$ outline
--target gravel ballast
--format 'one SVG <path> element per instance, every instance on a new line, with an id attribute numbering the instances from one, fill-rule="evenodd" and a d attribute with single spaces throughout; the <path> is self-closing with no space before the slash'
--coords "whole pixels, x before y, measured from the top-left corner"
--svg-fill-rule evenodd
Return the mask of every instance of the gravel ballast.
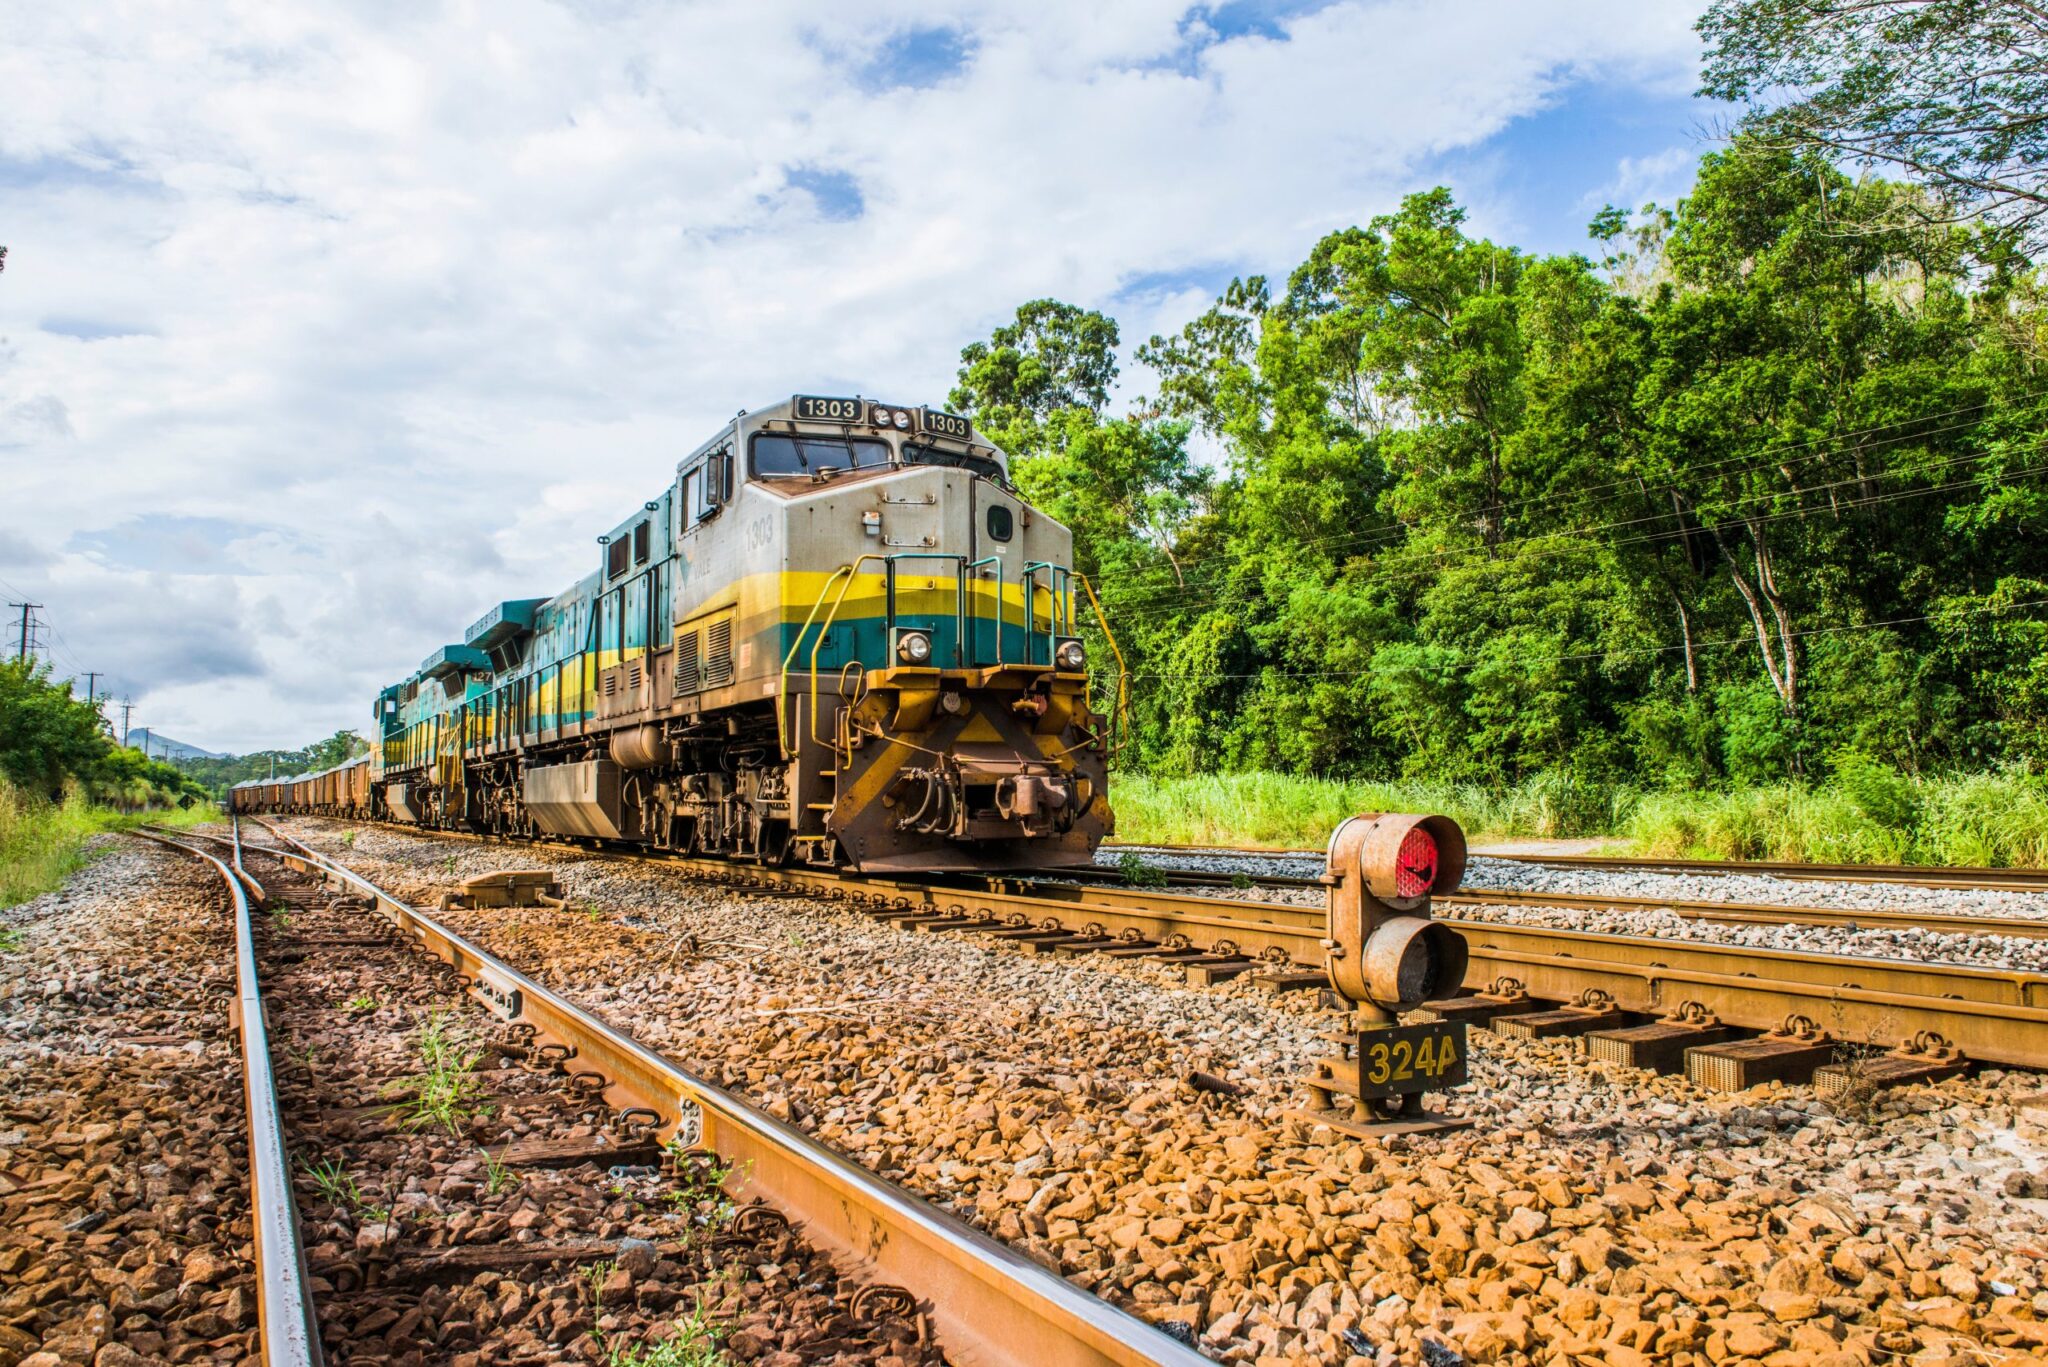
<path id="1" fill-rule="evenodd" d="M 233 986 L 233 944 L 218 877 L 188 859 L 117 837 L 98 837 L 99 858 L 58 890 L 0 913 L 16 949 L 0 953 L 0 1289 L 0 1367 L 125 1367 L 162 1361 L 236 1363 L 254 1360 L 255 1326 L 242 1078 L 227 1009 Z"/>
<path id="2" fill-rule="evenodd" d="M 1741 1362 L 2011 1361 L 2048 1343 L 2040 1260 L 2048 1256 L 2048 1126 L 2038 1078 L 2005 1073 L 1899 1090 L 1839 1114 L 1803 1088 L 1711 1095 L 1680 1080 L 1598 1066 L 1554 1046 L 1474 1036 L 1473 1083 L 1451 1102 L 1478 1124 L 1447 1136 L 1366 1145 L 1288 1120 L 1300 1097 L 1286 1081 L 1305 1072 L 1339 1019 L 1301 996 L 1270 998 L 1245 981 L 1198 991 L 1159 965 L 1033 958 L 979 937 L 906 933 L 824 903 L 730 893 L 655 864 L 362 829 L 345 847 L 340 824 L 299 820 L 293 828 L 405 898 L 427 906 L 462 877 L 499 868 L 549 866 L 563 879 L 573 910 L 448 913 L 457 928 L 715 1082 L 728 1085 L 1139 1315 L 1180 1324 L 1212 1357 L 1260 1364 L 1413 1362 L 1429 1341 L 1476 1361 Z M 1188 1086 L 1195 1071 L 1228 1079 L 1242 1096 Z"/>

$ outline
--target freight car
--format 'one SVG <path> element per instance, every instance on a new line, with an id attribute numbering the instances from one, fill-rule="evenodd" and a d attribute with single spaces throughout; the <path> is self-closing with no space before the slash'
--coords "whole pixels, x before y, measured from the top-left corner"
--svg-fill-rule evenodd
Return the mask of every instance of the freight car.
<path id="1" fill-rule="evenodd" d="M 1128 680 L 1090 585 L 1072 566 L 1071 533 L 1016 493 L 1005 455 L 958 415 L 858 398 L 800 395 L 762 411 L 740 414 L 679 463 L 675 479 L 598 539 L 597 566 L 554 597 L 504 600 L 375 699 L 375 737 L 362 813 L 427 826 L 503 834 L 572 836 L 755 860 L 887 869 L 971 870 L 1087 863 L 1113 824 L 1105 777 L 1125 723 Z M 335 810 L 338 799 L 300 785 L 287 795 L 252 784 L 250 803 Z M 1090 670 L 1091 643 L 1118 659 L 1114 672 Z"/>

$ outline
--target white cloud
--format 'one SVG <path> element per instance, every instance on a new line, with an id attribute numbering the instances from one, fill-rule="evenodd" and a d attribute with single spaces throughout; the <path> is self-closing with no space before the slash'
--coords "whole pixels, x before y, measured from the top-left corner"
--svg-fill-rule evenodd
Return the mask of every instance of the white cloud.
<path id="1" fill-rule="evenodd" d="M 0 282 L 0 532 L 9 546 L 65 547 L 7 577 L 45 603 L 77 656 L 138 697 L 137 722 L 211 749 L 297 743 L 367 716 L 367 698 L 499 598 L 555 591 L 587 567 L 595 534 L 665 482 L 677 457 L 731 411 L 814 386 L 937 401 L 950 386 L 957 350 L 1029 297 L 1112 305 L 1123 282 L 1216 265 L 1283 273 L 1320 233 L 1390 208 L 1432 156 L 1476 145 L 1579 80 L 1667 90 L 1693 69 L 1692 7 L 1607 0 L 1339 3 L 1279 20 L 1277 30 L 1220 38 L 1182 1 L 816 5 L 769 1 L 686 6 L 505 0 L 428 6 L 226 3 L 167 12 L 153 5 L 40 6 L 13 17 L 0 67 L 0 239 L 13 249 Z M 231 567 L 124 566 L 108 549 L 123 525 L 148 516 L 269 528 L 236 546 Z M 910 28 L 947 28 L 963 37 L 964 69 L 906 86 L 864 74 Z M 1128 342 L 1179 325 L 1199 298 L 1185 287 L 1140 291 L 1118 308 Z M 252 659 L 260 672 L 224 686 L 219 671 Z"/>
<path id="2" fill-rule="evenodd" d="M 1589 210 L 1610 203 L 1632 212 L 1650 202 L 1672 209 L 1680 198 L 1690 191 L 1700 159 L 1698 147 L 1674 146 L 1649 155 L 1623 157 L 1618 161 L 1613 179 L 1584 197 L 1581 204 Z"/>

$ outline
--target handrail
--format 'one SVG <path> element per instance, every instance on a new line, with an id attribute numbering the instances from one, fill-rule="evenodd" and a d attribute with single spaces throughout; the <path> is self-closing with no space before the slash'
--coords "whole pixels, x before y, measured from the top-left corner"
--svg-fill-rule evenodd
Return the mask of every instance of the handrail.
<path id="1" fill-rule="evenodd" d="M 972 668 L 977 664 L 972 647 L 973 643 L 965 631 L 968 625 L 977 626 L 980 620 L 977 600 L 969 595 L 970 576 L 978 585 L 978 570 L 987 565 L 994 564 L 998 570 L 996 577 L 997 623 L 995 650 L 997 663 L 1001 663 L 1002 641 L 1002 594 L 1003 586 L 1000 571 L 1002 560 L 1001 555 L 990 555 L 962 564 L 959 586 L 960 595 L 967 605 L 960 646 L 960 663 L 963 668 Z"/>
<path id="2" fill-rule="evenodd" d="M 1119 646 L 1108 625 L 1104 611 L 1088 576 L 1076 570 L 1070 572 L 1085 590 L 1101 631 L 1118 664 L 1117 686 L 1111 716 L 1111 742 L 1106 758 L 1114 757 L 1128 741 L 1129 725 L 1129 671 Z"/>
<path id="3" fill-rule="evenodd" d="M 1020 570 L 1020 595 L 1023 599 L 1022 635 L 1024 644 L 1024 664 L 1036 664 L 1032 657 L 1032 646 L 1035 636 L 1035 597 L 1038 586 L 1036 575 L 1040 570 L 1050 571 L 1051 580 L 1047 587 L 1052 604 L 1049 614 L 1047 667 L 1056 667 L 1055 654 L 1059 632 L 1061 599 L 1059 586 L 1060 576 L 1073 577 L 1073 569 L 1048 561 L 1029 561 Z"/>
<path id="4" fill-rule="evenodd" d="M 962 555 L 947 552 L 920 551 L 916 552 L 899 552 L 886 557 L 886 625 L 892 632 L 896 622 L 897 562 L 918 559 L 950 560 L 954 565 L 955 585 L 955 665 L 966 669 L 973 664 L 967 633 L 971 610 L 968 605 L 969 573 L 990 562 L 1000 563 L 1000 557 L 990 556 L 969 563 Z M 972 619 L 978 621 L 978 614 L 973 614 Z"/>
<path id="5" fill-rule="evenodd" d="M 788 673 L 802 640 L 823 604 L 824 596 L 841 574 L 849 574 L 854 566 L 848 565 L 834 570 L 822 587 L 810 613 L 794 639 L 785 657 L 778 675 L 777 705 L 778 741 L 783 759 L 794 757 L 789 742 L 785 723 Z"/>
<path id="6" fill-rule="evenodd" d="M 887 564 L 886 557 L 866 552 L 847 567 L 847 576 L 825 619 L 821 624 L 809 661 L 811 714 L 810 725 L 812 740 L 819 741 L 816 729 L 818 705 L 818 660 L 825 639 L 847 594 L 857 578 L 860 564 L 870 560 L 880 560 Z M 839 748 L 835 739 L 831 744 L 836 756 Z"/>

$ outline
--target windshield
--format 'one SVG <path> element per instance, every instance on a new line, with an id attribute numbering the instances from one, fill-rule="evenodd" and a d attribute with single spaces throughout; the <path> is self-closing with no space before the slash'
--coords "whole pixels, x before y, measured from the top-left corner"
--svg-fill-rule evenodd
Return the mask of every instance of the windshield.
<path id="1" fill-rule="evenodd" d="M 924 445 L 912 444 L 903 448 L 903 459 L 908 463 L 940 465 L 969 470 L 985 477 L 1002 480 L 1001 467 L 991 459 Z"/>
<path id="2" fill-rule="evenodd" d="M 757 477 L 807 475 L 828 469 L 841 471 L 883 465 L 891 460 L 888 444 L 871 439 L 758 434 L 752 440 L 753 473 Z"/>

